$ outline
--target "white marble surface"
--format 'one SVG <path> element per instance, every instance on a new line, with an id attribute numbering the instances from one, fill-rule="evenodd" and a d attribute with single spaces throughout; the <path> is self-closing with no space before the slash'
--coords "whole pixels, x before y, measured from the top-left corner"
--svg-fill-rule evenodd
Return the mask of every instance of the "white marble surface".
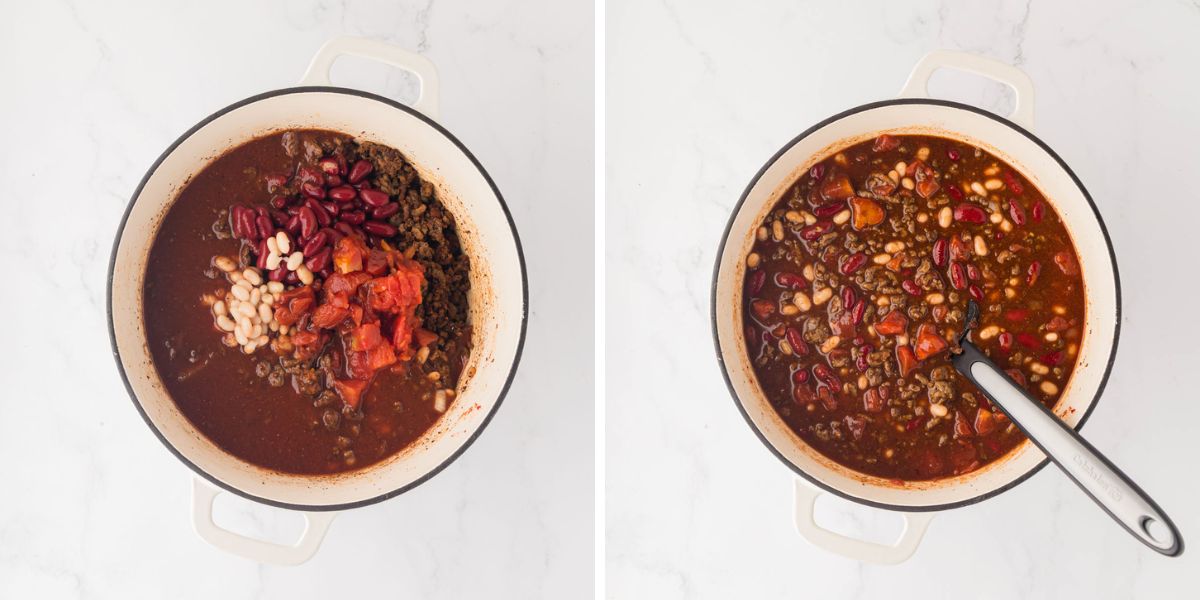
<path id="1" fill-rule="evenodd" d="M 0 517 L 0 598 L 300 598 L 304 597 L 543 598 L 588 597 L 593 585 L 592 362 L 592 298 L 593 8 L 589 2 L 317 2 L 55 2 L 9 3 L 0 24 L 0 140 L 0 211 L 0 252 L 8 272 L 0 303 L 7 327 L 0 352 Z M 104 314 L 105 277 L 112 238 L 129 197 L 148 166 L 183 131 L 213 111 L 249 95 L 295 84 L 320 43 L 340 33 L 387 40 L 427 55 L 441 70 L 443 123 L 473 151 L 498 183 L 518 223 L 529 267 L 531 315 L 522 369 L 495 420 L 464 456 L 430 482 L 394 500 L 338 516 L 316 558 L 297 568 L 261 567 L 206 546 L 190 529 L 188 472 L 150 433 L 127 398 L 111 358 Z M 297 518 L 226 497 L 217 518 L 281 540 L 297 532 Z M 352 63 L 334 68 L 335 82 L 396 96 L 410 93 L 402 79 L 382 69 Z"/>
<path id="2" fill-rule="evenodd" d="M 1177 560 L 1160 557 L 1133 541 L 1052 467 L 994 500 L 937 516 L 915 558 L 897 568 L 858 564 L 811 547 L 792 528 L 792 473 L 759 443 L 730 401 L 716 364 L 709 326 L 709 289 L 715 250 L 730 210 L 754 173 L 787 140 L 822 118 L 862 103 L 893 96 L 923 52 L 942 47 L 969 50 L 1018 64 L 1032 76 L 1037 89 L 1037 132 L 1067 160 L 1094 196 L 1115 240 L 1124 288 L 1125 317 L 1117 364 L 1105 396 L 1083 431 L 1158 500 L 1193 545 L 1200 543 L 1199 484 L 1195 476 L 1200 410 L 1195 391 L 1197 321 L 1186 312 L 1200 290 L 1191 265 L 1200 210 L 1191 188 L 1200 133 L 1200 89 L 1194 74 L 1200 55 L 1200 7 L 1186 2 L 1139 3 L 755 2 L 609 0 L 607 27 L 607 308 L 607 592 L 612 598 L 1130 598 L 1194 598 L 1200 554 L 1194 547 Z M 899 530 L 895 518 L 835 500 L 820 504 L 824 520 L 885 539 Z M 963 77 L 938 77 L 934 91 L 992 108 L 1005 105 L 995 90 Z"/>

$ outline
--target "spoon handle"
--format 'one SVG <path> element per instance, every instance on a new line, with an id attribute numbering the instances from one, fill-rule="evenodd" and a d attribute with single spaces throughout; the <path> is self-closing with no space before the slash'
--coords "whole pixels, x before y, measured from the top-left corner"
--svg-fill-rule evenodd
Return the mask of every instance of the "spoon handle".
<path id="1" fill-rule="evenodd" d="M 1151 498 L 1096 449 L 1051 412 L 1045 405 L 1030 396 L 970 342 L 962 341 L 962 353 L 952 358 L 956 369 L 975 384 L 1012 422 L 1102 508 L 1131 534 L 1153 549 L 1167 556 L 1177 556 L 1182 553 L 1184 544 L 1181 535 L 1173 523 Z"/>

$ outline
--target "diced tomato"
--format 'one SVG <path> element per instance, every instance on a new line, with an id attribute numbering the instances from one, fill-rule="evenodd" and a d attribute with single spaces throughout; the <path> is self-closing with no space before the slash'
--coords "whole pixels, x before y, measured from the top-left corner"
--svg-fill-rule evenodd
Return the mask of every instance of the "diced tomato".
<path id="1" fill-rule="evenodd" d="M 349 316 L 350 312 L 348 307 L 341 307 L 330 303 L 319 306 L 313 314 L 312 319 L 312 324 L 320 328 L 331 329 L 336 327 Z"/>
<path id="2" fill-rule="evenodd" d="M 875 152 L 886 152 L 896 149 L 901 143 L 897 137 L 886 134 L 880 134 L 873 143 L 872 150 Z"/>
<path id="3" fill-rule="evenodd" d="M 299 330 L 292 333 L 290 337 L 293 343 L 298 346 L 306 346 L 311 345 L 317 342 L 319 338 L 318 334 L 309 331 Z"/>
<path id="4" fill-rule="evenodd" d="M 941 336 L 933 325 L 926 323 L 921 325 L 918 329 L 916 342 L 915 355 L 918 360 L 924 360 L 941 352 L 947 348 L 947 343 Z"/>
<path id="5" fill-rule="evenodd" d="M 344 274 L 363 270 L 363 261 L 368 249 L 362 239 L 355 236 L 346 236 L 336 243 L 333 253 L 333 260 L 336 272 Z"/>
<path id="6" fill-rule="evenodd" d="M 833 200 L 845 200 L 854 195 L 854 189 L 848 177 L 843 174 L 831 174 L 820 186 L 820 194 L 826 201 Z"/>
<path id="7" fill-rule="evenodd" d="M 981 436 L 986 436 L 996 430 L 997 426 L 997 422 L 992 412 L 980 407 L 977 411 L 974 423 L 974 430 Z"/>
<path id="8" fill-rule="evenodd" d="M 907 375 L 917 367 L 918 361 L 912 348 L 907 345 L 901 345 L 896 347 L 896 354 L 900 370 L 902 377 L 907 377 Z"/>
<path id="9" fill-rule="evenodd" d="M 895 335 L 903 333 L 906 329 L 908 322 L 907 317 L 899 310 L 892 310 L 882 319 L 875 325 L 875 330 L 882 335 Z"/>
<path id="10" fill-rule="evenodd" d="M 378 323 L 369 323 L 358 326 L 351 332 L 349 337 L 350 343 L 350 349 L 354 351 L 369 351 L 383 343 L 383 339 L 380 333 L 380 328 Z"/>
<path id="11" fill-rule="evenodd" d="M 968 420 L 965 414 L 961 411 L 955 411 L 953 432 L 955 438 L 971 437 L 975 434 L 971 424 Z"/>
<path id="12" fill-rule="evenodd" d="M 368 252 L 364 270 L 368 273 L 375 276 L 379 276 L 387 273 L 389 268 L 388 253 L 378 250 L 373 249 Z"/>
<path id="13" fill-rule="evenodd" d="M 361 401 L 362 395 L 369 383 L 365 380 L 354 379 L 346 380 L 338 380 L 334 379 L 333 384 L 335 390 L 343 401 L 352 408 L 356 409 Z"/>

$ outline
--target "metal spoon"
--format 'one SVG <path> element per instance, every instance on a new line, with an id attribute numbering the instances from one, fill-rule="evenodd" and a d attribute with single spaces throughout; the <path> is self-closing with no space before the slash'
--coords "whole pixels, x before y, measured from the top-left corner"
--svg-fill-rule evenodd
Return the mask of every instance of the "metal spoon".
<path id="1" fill-rule="evenodd" d="M 1184 550 L 1183 538 L 1171 520 L 1148 495 L 1074 430 L 1061 421 L 1042 403 L 1031 397 L 1002 370 L 968 340 L 971 330 L 978 325 L 979 308 L 974 301 L 969 301 L 965 327 L 958 340 L 959 349 L 952 357 L 953 366 L 975 385 L 997 407 L 1072 480 L 1115 520 L 1136 538 L 1159 553 L 1169 556 L 1179 556 Z"/>

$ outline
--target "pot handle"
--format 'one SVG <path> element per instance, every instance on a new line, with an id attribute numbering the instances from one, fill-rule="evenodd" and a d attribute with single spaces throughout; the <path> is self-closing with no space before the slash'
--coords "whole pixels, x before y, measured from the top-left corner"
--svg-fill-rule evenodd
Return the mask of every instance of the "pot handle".
<path id="1" fill-rule="evenodd" d="M 1027 74 L 1014 66 L 992 59 L 970 53 L 948 50 L 934 50 L 922 57 L 914 67 L 898 96 L 905 98 L 924 98 L 929 97 L 927 85 L 932 74 L 940 68 L 949 68 L 971 73 L 988 78 L 1008 86 L 1013 89 L 1015 96 L 1015 104 L 1012 112 L 1007 118 L 1028 129 L 1032 129 L 1034 124 L 1034 101 L 1033 82 Z"/>
<path id="2" fill-rule="evenodd" d="M 823 493 L 798 478 L 795 483 L 795 499 L 796 503 L 795 520 L 798 531 L 808 542 L 827 551 L 859 561 L 879 564 L 892 565 L 904 562 L 914 554 L 925 533 L 930 522 L 934 518 L 934 513 L 913 513 L 899 512 L 905 521 L 904 529 L 897 541 L 891 545 L 878 544 L 845 536 L 819 526 L 814 519 L 815 502 Z"/>
<path id="3" fill-rule="evenodd" d="M 279 565 L 299 565 L 310 559 L 316 552 L 337 512 L 299 512 L 305 518 L 305 528 L 298 541 L 290 546 L 282 545 L 246 537 L 220 527 L 212 520 L 212 505 L 220 490 L 197 477 L 193 477 L 192 517 L 195 531 L 207 543 L 226 552 L 261 563 Z"/>
<path id="4" fill-rule="evenodd" d="M 439 83 L 436 69 L 431 61 L 425 57 L 390 44 L 374 40 L 350 37 L 337 37 L 326 42 L 317 52 L 300 82 L 303 86 L 331 86 L 329 77 L 330 69 L 338 57 L 345 55 L 356 56 L 380 62 L 409 72 L 417 76 L 420 86 L 418 98 L 411 104 L 412 108 L 433 119 L 437 119 L 439 115 Z"/>

